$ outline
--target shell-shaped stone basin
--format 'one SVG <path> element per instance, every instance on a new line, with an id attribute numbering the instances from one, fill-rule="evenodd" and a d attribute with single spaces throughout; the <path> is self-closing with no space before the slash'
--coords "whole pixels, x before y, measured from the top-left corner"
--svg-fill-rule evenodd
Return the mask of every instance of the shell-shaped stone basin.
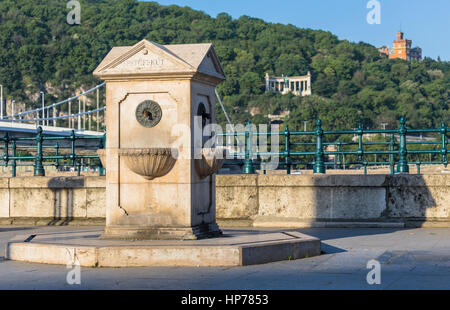
<path id="1" fill-rule="evenodd" d="M 177 161 L 178 153 L 178 149 L 168 148 L 147 148 L 145 149 L 119 149 L 119 156 L 124 158 L 125 164 L 130 170 L 148 180 L 152 180 L 167 175 L 172 169 Z"/>
<path id="2" fill-rule="evenodd" d="M 97 155 L 99 156 L 101 163 L 104 168 L 106 168 L 106 149 L 98 149 L 97 151 Z"/>
<path id="3" fill-rule="evenodd" d="M 195 164 L 196 170 L 201 179 L 203 179 L 217 172 L 221 169 L 224 163 L 227 156 L 227 149 L 221 148 L 202 148 L 202 159 L 196 159 Z"/>

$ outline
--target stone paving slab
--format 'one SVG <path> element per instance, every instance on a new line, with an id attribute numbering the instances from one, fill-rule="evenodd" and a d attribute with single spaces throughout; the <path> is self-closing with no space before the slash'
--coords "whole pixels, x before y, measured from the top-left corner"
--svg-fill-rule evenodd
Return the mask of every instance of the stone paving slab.
<path id="1" fill-rule="evenodd" d="M 1 257 L 4 254 L 0 252 L 0 289 L 101 290 L 105 289 L 122 290 L 136 289 L 153 290 L 198 290 L 285 289 L 293 290 L 302 289 L 310 290 L 321 289 L 393 290 L 402 289 L 450 289 L 450 228 L 380 229 L 356 229 L 312 228 L 294 230 L 318 238 L 322 241 L 322 255 L 309 258 L 258 265 L 231 267 L 142 267 L 116 268 L 91 268 L 81 267 L 81 284 L 68 285 L 66 278 L 72 270 L 63 265 L 51 265 L 7 260 Z M 0 227 L 0 247 L 4 248 L 8 241 L 15 236 L 22 235 L 57 233 L 98 230 L 97 227 L 9 227 Z M 369 271 L 366 266 L 369 259 L 375 259 L 381 262 L 381 285 L 369 285 L 365 279 Z M 288 232 L 293 230 L 278 229 L 239 229 L 224 230 L 232 234 L 252 234 Z"/>
<path id="2" fill-rule="evenodd" d="M 17 235 L 8 242 L 5 249 L 5 259 L 21 261 L 50 264 L 69 264 L 77 261 L 81 266 L 92 267 L 129 267 L 164 266 L 243 266 L 287 260 L 292 260 L 320 255 L 321 251 L 319 239 L 298 232 L 246 233 L 238 231 L 227 233 L 222 237 L 218 238 L 190 241 L 166 241 L 162 240 L 142 241 L 133 241 L 99 240 L 103 230 L 102 228 L 90 230 L 78 230 L 58 233 Z"/>

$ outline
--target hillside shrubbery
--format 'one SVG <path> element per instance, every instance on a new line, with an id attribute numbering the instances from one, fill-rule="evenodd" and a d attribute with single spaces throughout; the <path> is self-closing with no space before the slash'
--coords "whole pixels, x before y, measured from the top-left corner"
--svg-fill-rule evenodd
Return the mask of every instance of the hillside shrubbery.
<path id="1" fill-rule="evenodd" d="M 380 127 L 380 123 L 389 123 L 392 128 L 402 114 L 407 116 L 409 127 L 439 127 L 442 120 L 450 123 L 449 109 L 450 62 L 437 61 L 427 58 L 422 62 L 408 62 L 379 58 L 377 48 L 365 43 L 352 43 L 340 40 L 330 32 L 298 28 L 292 25 L 273 24 L 245 16 L 235 19 L 224 13 L 213 18 L 201 12 L 175 6 L 161 6 L 154 2 L 139 2 L 135 0 L 81 1 L 81 25 L 68 25 L 66 21 L 66 0 L 2 0 L 0 6 L 0 81 L 9 97 L 30 105 L 37 105 L 39 90 L 50 92 L 53 97 L 47 97 L 49 101 L 70 97 L 77 88 L 88 88 L 98 83 L 92 76 L 92 72 L 112 46 L 131 45 L 144 38 L 164 44 L 213 42 L 227 75 L 227 80 L 218 88 L 233 122 L 243 122 L 248 119 L 257 122 L 268 122 L 266 115 L 287 109 L 292 112 L 286 120 L 292 129 L 303 128 L 303 120 L 311 121 L 319 117 L 323 119 L 325 128 L 353 128 L 358 120 L 362 120 L 365 127 Z M 264 92 L 264 76 L 266 72 L 279 75 L 302 75 L 311 70 L 313 96 L 301 98 Z M 259 115 L 250 116 L 250 111 L 254 106 L 260 111 Z M 223 123 L 226 119 L 219 110 L 218 120 Z"/>

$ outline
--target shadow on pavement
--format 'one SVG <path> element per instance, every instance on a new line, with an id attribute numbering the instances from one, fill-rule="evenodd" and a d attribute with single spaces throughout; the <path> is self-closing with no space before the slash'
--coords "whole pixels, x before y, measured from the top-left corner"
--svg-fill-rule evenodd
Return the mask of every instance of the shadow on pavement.
<path id="1" fill-rule="evenodd" d="M 1 227 L 0 229 L 0 233 L 5 232 L 20 231 L 27 230 L 31 230 L 36 228 L 26 227 Z"/>

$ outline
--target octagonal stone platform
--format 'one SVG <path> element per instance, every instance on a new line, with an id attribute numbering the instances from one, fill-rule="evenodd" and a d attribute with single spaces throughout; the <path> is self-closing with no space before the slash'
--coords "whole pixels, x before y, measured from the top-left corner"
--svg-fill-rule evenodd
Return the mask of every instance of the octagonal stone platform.
<path id="1" fill-rule="evenodd" d="M 321 245 L 319 239 L 293 231 L 283 232 L 271 232 L 227 231 L 221 238 L 190 241 L 122 241 L 100 240 L 103 229 L 81 230 L 71 232 L 17 236 L 8 242 L 5 255 L 5 259 L 37 263 L 67 265 L 78 261 L 80 266 L 91 267 L 134 267 L 157 266 L 195 266 L 199 267 L 218 266 L 241 266 L 259 264 L 287 260 L 291 260 L 320 255 L 321 251 Z"/>

